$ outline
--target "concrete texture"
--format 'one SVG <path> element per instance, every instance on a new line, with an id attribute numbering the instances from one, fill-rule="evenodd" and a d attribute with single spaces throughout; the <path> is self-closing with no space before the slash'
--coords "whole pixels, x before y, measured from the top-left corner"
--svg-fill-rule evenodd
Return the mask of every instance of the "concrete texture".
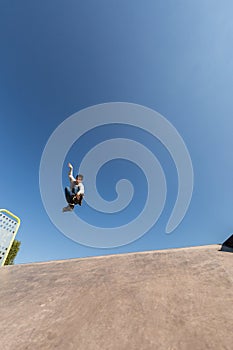
<path id="1" fill-rule="evenodd" d="M 1 267 L 0 272 L 0 345 L 2 350 L 80 350 L 131 350 L 135 349 L 144 350 L 156 349 L 161 350 L 233 350 L 233 254 L 219 251 L 220 245 L 169 250 L 61 261 Z"/>

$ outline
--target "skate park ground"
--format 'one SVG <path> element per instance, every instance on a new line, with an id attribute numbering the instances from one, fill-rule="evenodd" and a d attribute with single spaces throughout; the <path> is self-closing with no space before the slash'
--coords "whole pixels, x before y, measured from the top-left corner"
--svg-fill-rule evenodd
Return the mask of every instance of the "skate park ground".
<path id="1" fill-rule="evenodd" d="M 1 350 L 7 350 L 80 350 L 129 350 L 133 349 L 148 350 L 213 350 L 232 350 L 233 318 L 233 253 L 220 251 L 220 245 L 206 246 L 126 254 L 9 266 L 5 266 L 0 269 L 0 308 L 1 314 L 0 325 Z"/>

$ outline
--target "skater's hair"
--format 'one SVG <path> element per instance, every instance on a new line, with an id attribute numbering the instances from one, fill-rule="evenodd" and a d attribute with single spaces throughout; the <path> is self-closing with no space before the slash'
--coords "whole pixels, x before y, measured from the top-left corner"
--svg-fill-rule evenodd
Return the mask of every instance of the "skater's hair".
<path id="1" fill-rule="evenodd" d="M 83 180 L 83 175 L 82 174 L 78 174 L 76 177 L 76 179 L 79 178 L 82 180 Z"/>

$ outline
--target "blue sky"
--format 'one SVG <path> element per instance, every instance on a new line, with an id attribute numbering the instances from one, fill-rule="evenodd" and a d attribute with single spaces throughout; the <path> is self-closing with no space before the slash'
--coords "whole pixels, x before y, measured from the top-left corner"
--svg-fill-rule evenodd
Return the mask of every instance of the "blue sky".
<path id="1" fill-rule="evenodd" d="M 59 259 L 207 244 L 220 243 L 232 233 L 233 223 L 233 194 L 232 175 L 233 123 L 232 119 L 233 107 L 232 95 L 233 87 L 233 26 L 232 17 L 233 3 L 229 0 L 218 1 L 212 0 L 181 1 L 157 0 L 140 1 L 134 0 L 76 1 L 52 0 L 31 1 L 1 0 L 0 5 L 0 136 L 1 156 L 0 207 L 8 209 L 20 217 L 22 222 L 17 238 L 23 243 L 15 263 Z M 156 225 L 142 237 L 133 243 L 113 249 L 99 249 L 83 246 L 69 239 L 56 229 L 50 220 L 42 204 L 39 186 L 39 167 L 43 150 L 52 132 L 68 117 L 84 108 L 106 102 L 127 102 L 139 104 L 156 110 L 171 122 L 183 138 L 191 156 L 194 172 L 194 190 L 192 200 L 186 216 L 171 236 L 164 233 L 167 220 L 174 204 L 177 188 L 177 178 L 174 165 L 167 152 L 158 140 L 151 138 L 142 131 L 129 127 L 117 129 L 112 126 L 100 127 L 76 142 L 69 151 L 63 167 L 63 184 L 66 185 L 66 164 L 69 159 L 77 170 L 81 158 L 91 146 L 110 137 L 128 137 L 142 143 L 153 151 L 163 166 L 168 185 L 168 192 L 165 209 Z M 115 160 L 105 165 L 97 177 L 97 189 L 108 200 L 115 199 L 114 183 L 123 176 L 129 179 L 136 188 L 134 201 L 124 213 L 109 215 L 99 214 L 84 203 L 78 214 L 93 224 L 111 227 L 120 222 L 124 223 L 137 216 L 145 197 L 147 187 L 145 177 L 140 169 L 129 161 Z"/>

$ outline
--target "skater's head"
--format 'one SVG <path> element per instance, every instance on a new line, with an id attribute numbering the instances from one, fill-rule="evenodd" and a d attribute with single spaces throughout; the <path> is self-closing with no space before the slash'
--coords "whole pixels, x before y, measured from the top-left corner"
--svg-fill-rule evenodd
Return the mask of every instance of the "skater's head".
<path id="1" fill-rule="evenodd" d="M 76 181 L 77 183 L 81 183 L 83 180 L 83 175 L 79 174 L 76 176 Z"/>

